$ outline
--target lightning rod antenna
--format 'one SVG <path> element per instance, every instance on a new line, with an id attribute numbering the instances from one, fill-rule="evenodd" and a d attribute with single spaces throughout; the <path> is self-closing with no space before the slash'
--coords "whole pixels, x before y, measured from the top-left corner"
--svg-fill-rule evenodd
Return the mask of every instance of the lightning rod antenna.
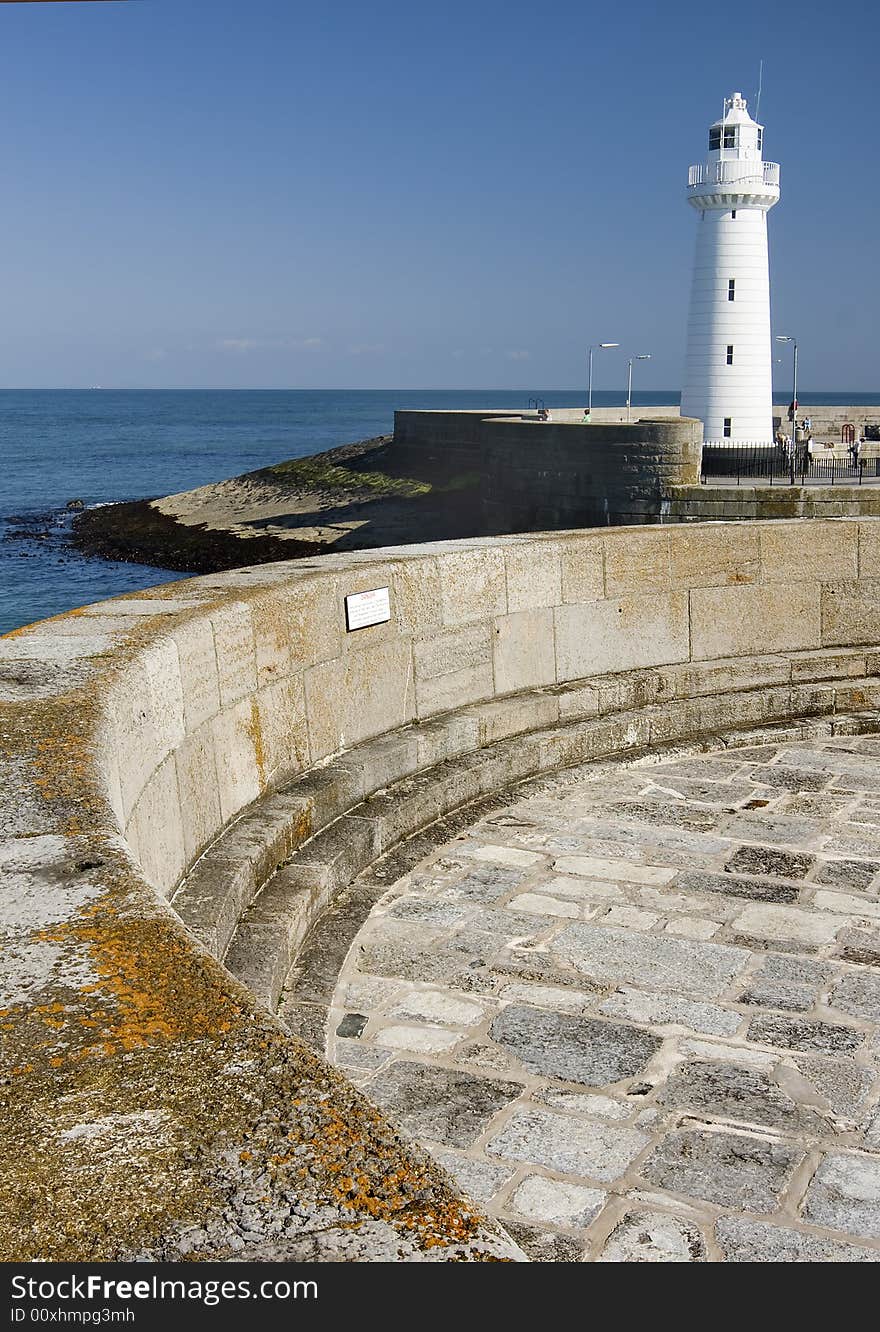
<path id="1" fill-rule="evenodd" d="M 755 112 L 755 119 L 757 120 L 759 116 L 761 95 L 762 91 L 763 71 L 763 59 L 761 59 L 759 65 L 759 73 L 758 88 L 756 97 Z"/>

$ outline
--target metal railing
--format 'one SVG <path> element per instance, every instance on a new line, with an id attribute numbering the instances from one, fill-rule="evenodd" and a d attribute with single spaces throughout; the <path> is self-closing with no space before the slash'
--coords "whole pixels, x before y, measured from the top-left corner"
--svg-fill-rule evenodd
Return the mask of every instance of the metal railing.
<path id="1" fill-rule="evenodd" d="M 700 185 L 749 183 L 778 186 L 780 177 L 780 164 L 768 162 L 741 160 L 732 160 L 713 163 L 700 163 L 690 166 L 688 174 L 688 187 L 693 188 Z"/>
<path id="2" fill-rule="evenodd" d="M 803 444 L 796 445 L 794 452 L 767 444 L 725 446 L 712 443 L 703 445 L 700 478 L 702 484 L 715 482 L 738 485 L 745 481 L 763 480 L 771 484 L 805 485 L 810 484 L 853 486 L 880 479 L 880 457 L 847 455 L 843 457 L 821 452 L 810 454 Z"/>

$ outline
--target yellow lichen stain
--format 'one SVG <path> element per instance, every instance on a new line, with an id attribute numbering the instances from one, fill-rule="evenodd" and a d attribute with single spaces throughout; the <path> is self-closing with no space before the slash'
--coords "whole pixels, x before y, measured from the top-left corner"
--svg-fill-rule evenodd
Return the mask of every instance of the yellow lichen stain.
<path id="1" fill-rule="evenodd" d="M 482 1224 L 481 1215 L 466 1202 L 448 1193 L 443 1201 L 440 1189 L 433 1189 L 434 1198 L 430 1201 L 415 1197 L 429 1183 L 406 1161 L 381 1176 L 381 1187 L 377 1191 L 377 1181 L 364 1171 L 354 1175 L 344 1171 L 352 1148 L 360 1148 L 365 1156 L 382 1166 L 398 1152 L 371 1135 L 369 1118 L 365 1117 L 362 1131 L 326 1104 L 328 1118 L 317 1135 L 308 1141 L 314 1163 L 320 1165 L 333 1182 L 330 1191 L 334 1201 L 350 1212 L 363 1214 L 413 1232 L 415 1241 L 425 1248 L 467 1243 L 474 1239 Z M 297 1173 L 304 1175 L 309 1173 L 306 1168 Z"/>
<path id="2" fill-rule="evenodd" d="M 219 974 L 215 980 L 186 940 L 164 918 L 121 917 L 108 895 L 84 910 L 77 920 L 39 934 L 42 941 L 74 943 L 87 949 L 97 980 L 81 988 L 82 1002 L 66 1023 L 55 1015 L 60 1004 L 39 1016 L 50 1026 L 72 1025 L 95 1035 L 83 1045 L 76 1041 L 68 1057 L 75 1062 L 84 1058 L 113 1056 L 156 1044 L 215 1037 L 228 1031 L 241 1015 L 241 1005 L 222 988 Z"/>
<path id="3" fill-rule="evenodd" d="M 265 788 L 267 780 L 267 769 L 265 749 L 259 708 L 256 698 L 251 698 L 251 714 L 250 723 L 245 728 L 253 746 L 255 759 L 258 771 L 261 788 Z"/>

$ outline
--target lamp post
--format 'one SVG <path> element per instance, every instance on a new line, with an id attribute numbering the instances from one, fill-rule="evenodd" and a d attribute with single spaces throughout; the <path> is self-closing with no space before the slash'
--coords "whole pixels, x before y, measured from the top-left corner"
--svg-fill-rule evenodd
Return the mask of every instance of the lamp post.
<path id="1" fill-rule="evenodd" d="M 630 422 L 631 405 L 633 364 L 634 360 L 644 360 L 651 359 L 651 354 L 638 354 L 629 358 L 628 365 L 627 409 L 627 422 Z"/>
<path id="2" fill-rule="evenodd" d="M 792 403 L 793 407 L 792 428 L 792 440 L 794 443 L 794 437 L 796 425 L 797 407 L 797 386 L 798 364 L 798 344 L 795 336 L 785 335 L 777 335 L 775 340 L 785 343 L 791 343 L 793 346 L 793 388 Z"/>
<path id="3" fill-rule="evenodd" d="M 791 441 L 789 468 L 790 472 L 790 483 L 794 485 L 795 470 L 797 411 L 797 381 L 798 359 L 798 344 L 796 338 L 790 335 L 777 335 L 776 340 L 783 343 L 791 343 L 793 347 L 793 382 L 792 405 Z M 805 454 L 804 463 L 805 472 L 807 459 Z"/>
<path id="4" fill-rule="evenodd" d="M 592 402 L 593 353 L 597 349 L 607 349 L 617 347 L 621 344 L 614 342 L 603 342 L 603 343 L 589 346 L 589 363 L 588 386 L 588 414 L 591 414 Z"/>

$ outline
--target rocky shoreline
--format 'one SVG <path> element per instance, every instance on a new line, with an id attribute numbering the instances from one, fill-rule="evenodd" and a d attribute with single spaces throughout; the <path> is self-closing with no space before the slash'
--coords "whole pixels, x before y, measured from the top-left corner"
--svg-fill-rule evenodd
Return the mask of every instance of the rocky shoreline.
<path id="1" fill-rule="evenodd" d="M 76 548 L 85 555 L 196 574 L 222 571 L 248 564 L 258 564 L 320 553 L 320 547 L 304 542 L 281 541 L 273 537 L 249 539 L 245 553 L 242 539 L 228 532 L 212 531 L 203 525 L 187 526 L 155 508 L 155 501 L 141 500 L 120 503 L 87 510 L 75 518 L 71 538 Z"/>
<path id="2" fill-rule="evenodd" d="M 324 553 L 478 534 L 480 529 L 479 478 L 473 474 L 452 475 L 434 463 L 426 463 L 399 449 L 391 436 L 381 436 L 276 465 L 176 495 L 147 500 L 130 501 L 89 509 L 74 516 L 71 539 L 78 550 L 87 555 L 190 573 L 217 572 L 247 565 L 315 556 Z"/>

